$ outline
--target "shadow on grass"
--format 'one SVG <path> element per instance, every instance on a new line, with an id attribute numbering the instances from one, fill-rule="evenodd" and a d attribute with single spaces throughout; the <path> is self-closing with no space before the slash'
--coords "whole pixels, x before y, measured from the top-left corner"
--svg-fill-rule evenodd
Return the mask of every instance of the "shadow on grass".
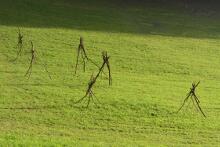
<path id="1" fill-rule="evenodd" d="M 183 9 L 183 4 L 179 3 L 171 2 L 159 0 L 155 1 L 149 0 L 141 0 L 137 1 L 127 0 L 119 0 L 103 1 L 99 0 L 91 1 L 87 0 L 83 1 L 77 0 L 40 0 L 36 1 L 30 0 L 21 0 L 19 1 L 11 0 L 0 1 L 0 25 L 19 27 L 17 26 L 25 27 L 48 28 L 66 28 L 86 31 L 87 30 L 92 31 L 129 33 L 140 34 L 144 35 L 148 34 L 170 36 L 190 37 L 199 38 L 216 38 L 220 36 L 219 23 L 209 17 L 216 14 L 216 9 L 204 9 L 204 7 L 198 8 L 191 13 L 190 9 Z M 192 16 L 192 13 L 202 15 L 202 17 Z M 209 8 L 206 4 L 205 7 Z"/>

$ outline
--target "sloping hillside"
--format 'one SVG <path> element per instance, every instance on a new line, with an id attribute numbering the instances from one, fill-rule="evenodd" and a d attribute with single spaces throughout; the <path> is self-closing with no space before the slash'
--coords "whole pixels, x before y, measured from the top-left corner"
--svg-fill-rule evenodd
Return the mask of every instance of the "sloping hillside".
<path id="1" fill-rule="evenodd" d="M 6 0 L 0 0 L 0 145 L 55 146 L 70 145 L 81 146 L 160 146 L 218 146 L 220 135 L 220 68 L 220 21 L 218 12 L 205 9 L 197 9 L 196 13 L 179 5 L 168 5 L 150 2 L 114 1 L 105 1 L 97 0 L 93 1 L 47 0 Z M 101 51 L 108 51 L 113 80 L 113 85 L 108 87 L 108 77 L 104 74 L 97 79 L 93 91 L 100 102 L 97 107 L 93 102 L 88 109 L 83 108 L 87 103 L 74 105 L 74 102 L 84 96 L 91 74 L 98 73 L 98 68 L 87 61 L 86 72 L 83 72 L 83 64 L 81 60 L 76 76 L 74 71 L 80 35 L 84 38 L 85 46 L 88 56 L 101 67 L 102 61 Z M 180 113 L 175 113 L 183 102 L 192 82 L 202 81 L 196 91 L 199 97 L 201 106 L 208 118 L 205 118 L 196 110 L 191 102 L 186 105 Z M 31 40 L 37 53 L 30 80 L 24 76 L 29 66 L 31 55 Z M 17 50 L 18 26 L 23 36 L 23 45 L 21 56 L 15 61 Z M 48 77 L 44 64 L 46 64 L 52 79 Z M 107 67 L 104 71 L 107 75 Z"/>

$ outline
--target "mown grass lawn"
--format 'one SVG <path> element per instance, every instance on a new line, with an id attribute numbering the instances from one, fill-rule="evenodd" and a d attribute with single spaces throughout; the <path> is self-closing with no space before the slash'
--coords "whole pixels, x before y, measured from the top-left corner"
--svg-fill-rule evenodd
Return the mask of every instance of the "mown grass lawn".
<path id="1" fill-rule="evenodd" d="M 71 146 L 189 146 L 218 146 L 220 141 L 220 48 L 220 22 L 218 13 L 214 16 L 193 15 L 185 10 L 177 7 L 149 3 L 145 4 L 129 3 L 94 1 L 44 0 L 35 1 L 31 0 L 0 0 L 0 146 L 60 146 L 64 145 Z M 89 56 L 101 66 L 102 60 L 101 51 L 108 51 L 112 70 L 113 85 L 109 87 L 108 80 L 104 74 L 99 78 L 93 90 L 97 97 L 101 102 L 98 108 L 93 104 L 87 109 L 72 103 L 84 95 L 90 76 L 98 71 L 97 67 L 88 62 L 85 74 L 81 65 L 76 76 L 74 73 L 75 59 L 80 36 L 84 36 L 85 46 Z M 191 102 L 178 115 L 176 112 L 182 103 L 193 81 L 202 81 L 197 90 L 201 102 L 201 106 L 208 117 L 204 118 L 193 106 Z M 24 77 L 30 61 L 30 41 L 33 41 L 37 54 L 36 64 L 34 64 L 30 80 Z M 22 55 L 16 62 L 11 62 L 16 56 L 17 32 L 20 26 L 24 39 L 24 45 Z M 53 80 L 50 80 L 44 69 L 43 63 L 46 63 Z"/>

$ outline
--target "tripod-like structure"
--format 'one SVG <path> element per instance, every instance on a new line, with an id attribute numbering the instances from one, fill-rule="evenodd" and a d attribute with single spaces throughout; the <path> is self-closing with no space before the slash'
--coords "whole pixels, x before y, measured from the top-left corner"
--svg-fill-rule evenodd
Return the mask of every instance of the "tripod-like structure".
<path id="1" fill-rule="evenodd" d="M 16 58 L 13 60 L 16 61 L 21 54 L 22 53 L 23 43 L 23 35 L 21 33 L 20 28 L 18 28 L 18 36 L 17 49 L 18 49 Z"/>
<path id="2" fill-rule="evenodd" d="M 82 101 L 88 97 L 87 106 L 86 107 L 87 109 L 91 101 L 93 101 L 96 106 L 96 104 L 93 98 L 93 97 L 100 103 L 99 101 L 93 92 L 92 89 L 98 77 L 96 76 L 97 77 L 93 77 L 93 75 L 92 75 L 88 84 L 88 87 L 86 93 L 82 98 L 75 102 L 75 104 L 82 102 Z"/>
<path id="3" fill-rule="evenodd" d="M 194 106 L 201 112 L 204 117 L 206 117 L 206 116 L 202 109 L 200 105 L 200 102 L 197 96 L 196 95 L 195 91 L 197 87 L 200 83 L 201 82 L 196 83 L 198 84 L 192 83 L 192 89 L 191 87 L 189 92 L 190 93 L 188 93 L 186 98 L 185 98 L 183 103 L 179 109 L 178 109 L 177 113 L 182 109 L 188 100 L 190 98 L 192 101 Z"/>
<path id="4" fill-rule="evenodd" d="M 92 88 L 96 82 L 96 81 L 100 75 L 101 71 L 102 73 L 105 66 L 106 64 L 109 72 L 109 85 L 113 84 L 112 83 L 112 80 L 110 67 L 109 58 L 110 58 L 107 54 L 107 52 L 102 52 L 103 62 L 102 66 L 100 67 L 99 71 L 95 77 L 92 76 L 94 75 L 92 75 L 88 84 L 88 87 L 86 93 L 82 98 L 75 102 L 75 104 L 82 102 L 87 96 L 88 98 L 87 106 L 86 108 L 88 107 L 91 101 L 91 100 L 96 104 L 94 101 L 93 96 L 97 99 L 98 103 L 99 102 L 97 98 L 95 96 L 92 90 Z"/>
<path id="5" fill-rule="evenodd" d="M 86 67 L 86 61 L 89 61 L 93 64 L 98 67 L 98 65 L 90 59 L 87 55 L 86 50 L 85 52 L 84 42 L 82 37 L 80 37 L 80 41 L 77 51 L 77 58 L 75 68 L 75 75 L 77 72 L 78 64 L 80 56 L 81 53 L 81 57 L 83 62 L 83 69 L 85 73 Z"/>
<path id="6" fill-rule="evenodd" d="M 112 85 L 112 79 L 110 65 L 109 60 L 110 56 L 108 56 L 106 51 L 103 51 L 102 53 L 103 63 L 100 69 L 99 68 L 99 73 L 98 73 L 99 75 L 102 71 L 103 72 L 105 65 L 107 66 L 108 72 L 109 86 Z"/>
<path id="7" fill-rule="evenodd" d="M 25 76 L 29 77 L 27 78 L 29 79 L 32 73 L 32 69 L 33 65 L 36 61 L 36 53 L 32 40 L 31 42 L 31 59 L 28 70 L 26 71 Z M 48 75 L 50 79 L 52 79 L 48 70 L 47 69 L 46 63 L 45 65 L 44 63 L 44 68 Z"/>

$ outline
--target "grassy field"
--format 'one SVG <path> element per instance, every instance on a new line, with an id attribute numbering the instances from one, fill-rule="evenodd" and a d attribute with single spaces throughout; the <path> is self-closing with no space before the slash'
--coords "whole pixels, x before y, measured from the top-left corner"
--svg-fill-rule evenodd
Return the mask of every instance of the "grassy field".
<path id="1" fill-rule="evenodd" d="M 134 2 L 106 1 L 96 0 L 92 1 L 48 0 L 0 0 L 0 146 L 127 146 L 219 146 L 220 142 L 220 31 L 220 21 L 218 13 L 210 15 L 199 12 L 193 14 L 179 5 L 177 7 L 153 3 L 143 3 L 139 4 Z M 73 75 L 80 35 L 84 37 L 85 44 L 89 57 L 101 65 L 102 61 L 101 51 L 105 50 L 109 52 L 113 81 L 113 85 L 109 87 L 107 78 L 104 74 L 97 82 L 93 90 L 101 104 L 97 107 L 92 103 L 88 109 L 83 108 L 83 104 L 73 105 L 73 103 L 84 95 L 91 74 L 97 72 L 98 68 L 88 62 L 85 74 L 81 65 L 77 75 Z M 178 115 L 176 112 L 182 103 L 193 81 L 201 81 L 197 91 L 201 102 L 201 106 L 208 117 L 204 118 L 193 106 L 191 102 Z M 32 39 L 37 53 L 36 64 L 33 65 L 33 71 L 30 79 L 23 77 L 30 63 L 30 43 Z M 24 36 L 24 45 L 22 55 L 17 61 L 13 62 L 17 52 L 17 34 L 19 26 Z M 52 79 L 51 81 L 44 69 L 43 63 L 47 63 Z"/>

